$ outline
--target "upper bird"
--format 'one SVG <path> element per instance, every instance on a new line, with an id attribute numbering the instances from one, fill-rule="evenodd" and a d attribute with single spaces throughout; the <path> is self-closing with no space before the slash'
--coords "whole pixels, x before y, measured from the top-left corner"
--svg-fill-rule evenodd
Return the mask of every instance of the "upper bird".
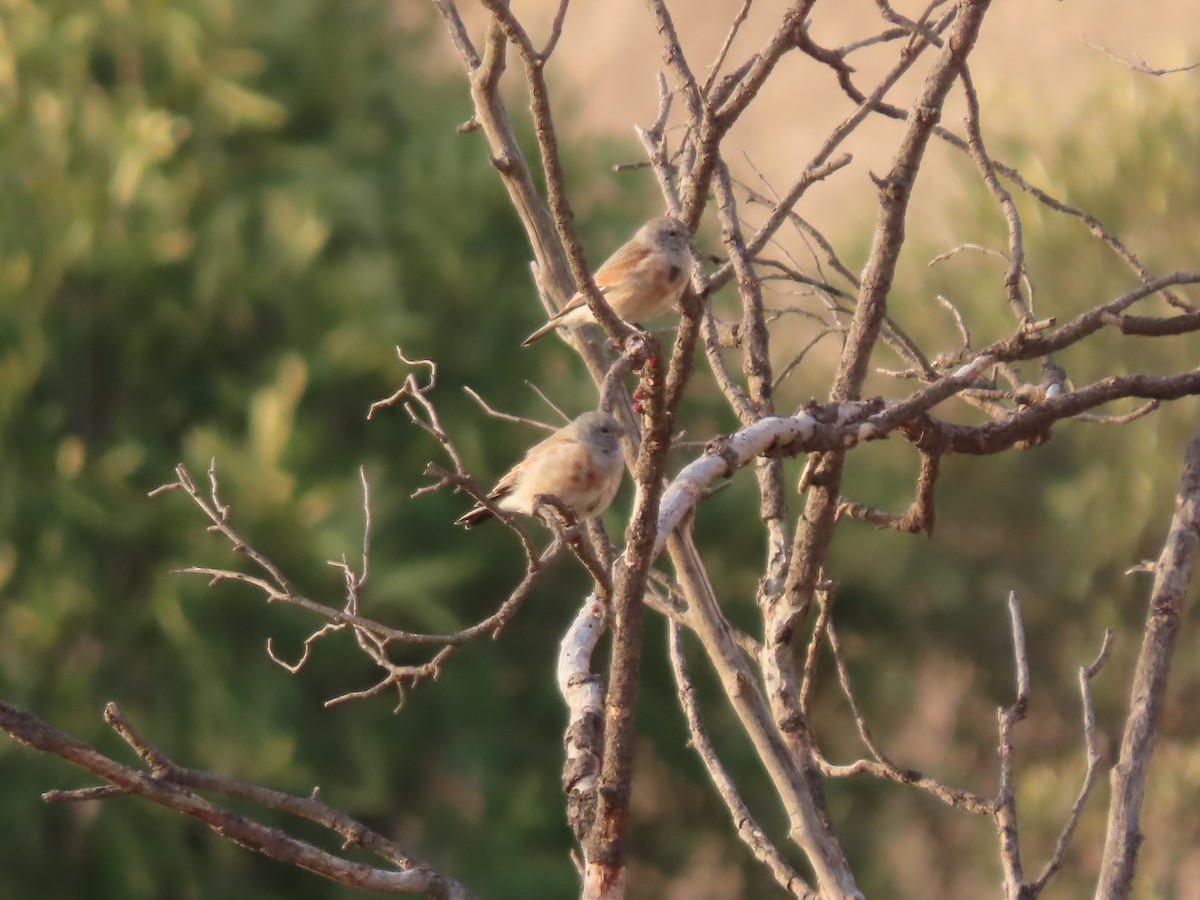
<path id="1" fill-rule="evenodd" d="M 618 316 L 630 324 L 664 315 L 678 300 L 688 282 L 692 266 L 690 233 L 682 223 L 668 215 L 647 222 L 598 269 L 593 278 L 609 305 Z M 596 321 L 582 293 L 576 293 L 558 313 L 524 340 L 522 346 L 526 346 L 562 326 L 575 327 Z"/>
<path id="2" fill-rule="evenodd" d="M 610 505 L 619 487 L 624 469 L 619 445 L 620 425 L 611 415 L 602 411 L 590 411 L 578 417 L 530 449 L 522 460 L 503 476 L 488 495 L 500 508 L 530 516 L 534 515 L 534 501 L 540 495 L 554 495 L 574 512 L 578 520 L 583 521 L 599 515 Z M 493 513 L 480 503 L 455 521 L 469 529 L 493 517 Z"/>

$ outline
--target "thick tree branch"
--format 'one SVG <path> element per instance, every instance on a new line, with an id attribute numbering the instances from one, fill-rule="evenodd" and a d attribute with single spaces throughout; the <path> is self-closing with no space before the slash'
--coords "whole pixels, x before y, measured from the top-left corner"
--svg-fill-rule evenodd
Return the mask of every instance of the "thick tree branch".
<path id="1" fill-rule="evenodd" d="M 1140 821 L 1145 785 L 1158 722 L 1166 696 L 1169 671 L 1200 539 L 1200 429 L 1196 430 L 1186 449 L 1183 468 L 1169 532 L 1154 568 L 1154 578 L 1143 641 L 1131 686 L 1129 706 L 1119 757 L 1111 775 L 1112 790 L 1101 870 L 1096 892 L 1096 900 L 1121 900 L 1130 896 L 1137 856 L 1142 840 Z"/>
<path id="2" fill-rule="evenodd" d="M 688 603 L 688 623 L 703 644 L 724 691 L 777 792 L 788 819 L 791 840 L 804 850 L 816 875 L 820 896 L 834 900 L 861 898 L 845 855 L 826 817 L 818 783 L 803 761 L 793 755 L 782 735 L 790 726 L 789 722 L 776 723 L 751 666 L 737 644 L 729 625 L 721 611 L 712 587 L 691 537 L 690 529 L 685 527 L 673 533 L 667 542 L 678 580 Z"/>

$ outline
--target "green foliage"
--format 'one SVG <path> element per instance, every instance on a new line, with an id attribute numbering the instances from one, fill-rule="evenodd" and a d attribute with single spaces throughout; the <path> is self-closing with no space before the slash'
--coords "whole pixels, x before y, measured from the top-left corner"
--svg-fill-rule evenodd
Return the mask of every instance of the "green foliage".
<path id="1" fill-rule="evenodd" d="M 237 564 L 180 494 L 145 498 L 183 460 L 198 478 L 214 458 L 236 527 L 279 563 L 306 593 L 336 603 L 341 583 L 324 559 L 357 558 L 362 526 L 357 466 L 371 478 L 374 531 L 368 611 L 403 628 L 447 630 L 483 615 L 520 572 L 514 545 L 500 529 L 465 535 L 451 527 L 463 497 L 407 498 L 438 449 L 396 409 L 365 422 L 367 404 L 392 392 L 407 374 L 392 348 L 439 360 L 438 408 L 481 479 L 509 464 L 535 435 L 484 416 L 458 389 L 468 383 L 505 409 L 544 414 L 523 382 L 546 384 L 570 413 L 592 404 L 593 390 L 561 349 L 514 350 L 538 319 L 522 233 L 477 138 L 454 133 L 470 111 L 462 80 L 442 75 L 420 49 L 436 36 L 398 23 L 393 5 L 370 0 L 148 1 L 0 0 L 0 694 L 120 756 L 128 753 L 99 721 L 103 702 L 115 699 L 176 760 L 303 794 L 319 783 L 326 797 L 493 897 L 567 896 L 575 890 L 558 783 L 562 705 L 550 686 L 557 642 L 572 611 L 551 598 L 576 595 L 583 575 L 563 563 L 500 640 L 466 648 L 395 717 L 384 699 L 324 710 L 325 698 L 370 684 L 374 673 L 347 639 L 322 644 L 301 676 L 290 677 L 263 654 L 266 637 L 291 658 L 315 622 L 231 584 L 210 590 L 169 571 L 185 564 Z M 1160 541 L 1192 403 L 1128 429 L 1064 423 L 1049 446 L 996 459 L 947 460 L 932 543 L 851 526 L 834 562 L 844 643 L 870 719 L 899 740 L 903 760 L 989 791 L 994 704 L 1009 697 L 1005 593 L 1020 592 L 1035 654 L 1036 775 L 1023 799 L 1041 841 L 1066 809 L 1059 785 L 1078 762 L 1073 669 L 1093 652 L 1106 624 L 1125 628 L 1112 668 L 1126 672 L 1146 587 L 1119 575 Z M 132 801 L 45 808 L 38 792 L 84 783 L 64 764 L 0 742 L 0 895 L 21 897 L 216 898 L 350 897 L 352 893 L 249 854 L 168 813 Z M 1159 82 L 1161 101 L 1126 95 L 1114 125 L 1109 96 L 1061 148 L 1001 148 L 1036 180 L 1061 187 L 1164 270 L 1185 262 L 1195 243 L 1197 97 Z M 767 896 L 772 888 L 732 840 L 684 736 L 662 656 L 662 624 L 650 619 L 640 720 L 643 806 L 635 809 L 636 881 L 644 897 L 664 894 L 671 879 L 719 865 L 730 895 Z M 869 885 L 892 897 L 896 872 L 913 872 L 930 840 L 965 849 L 991 885 L 991 834 L 895 789 L 854 783 L 830 791 L 834 819 L 873 827 L 842 829 Z M 1088 244 L 1083 228 L 1022 204 L 1041 313 L 1062 316 L 1120 292 L 1132 279 Z M 928 299 L 943 292 L 968 308 L 979 342 L 1007 332 L 996 261 L 961 257 L 897 288 L 893 309 L 912 332 L 953 347 L 954 327 Z M 732 617 L 748 624 L 762 549 L 748 472 L 700 511 L 700 540 Z M 634 180 L 594 187 L 604 148 L 568 155 L 569 180 L 596 208 L 582 210 L 589 247 L 611 247 L 640 214 Z M 900 509 L 916 455 L 890 443 L 857 451 L 846 488 L 858 499 Z M 1108 340 L 1099 357 L 1077 354 L 1063 361 L 1079 383 L 1120 366 L 1182 368 L 1193 344 Z M 722 704 L 707 713 L 723 754 L 765 825 L 780 828 L 768 785 Z M 735 427 L 700 374 L 683 413 L 691 438 Z M 975 195 L 959 212 L 963 236 L 1001 247 L 1004 233 L 990 201 Z M 1181 761 L 1167 790 L 1192 791 L 1194 723 L 1176 715 L 1166 745 Z M 856 752 L 832 691 L 821 691 L 819 726 L 835 749 Z M 1122 679 L 1109 673 L 1098 702 L 1113 723 Z M 1193 837 L 1183 828 L 1165 855 L 1146 857 L 1162 873 Z M 1181 689 L 1195 689 L 1199 663 L 1180 661 Z M 977 894 L 970 881 L 941 885 L 944 896 Z M 882 845 L 903 829 L 903 852 Z"/>
<path id="2" fill-rule="evenodd" d="M 289 657 L 316 623 L 231 586 L 212 591 L 169 570 L 188 563 L 237 564 L 180 495 L 146 499 L 182 459 L 199 478 L 214 458 L 236 526 L 281 564 L 307 593 L 338 603 L 340 579 L 322 560 L 357 557 L 363 527 L 358 465 L 372 478 L 375 552 L 367 601 L 373 614 L 415 629 L 451 630 L 483 614 L 517 569 L 512 542 L 498 531 L 467 536 L 451 525 L 463 498 L 406 499 L 437 449 L 396 410 L 365 422 L 367 404 L 394 391 L 406 373 L 393 348 L 439 360 L 439 405 L 482 478 L 511 462 L 534 435 L 487 419 L 458 389 L 469 382 L 498 404 L 527 411 L 536 400 L 522 382 L 542 379 L 547 353 L 505 364 L 537 318 L 523 235 L 476 138 L 454 133 L 470 109 L 462 84 L 443 76 L 418 52 L 426 34 L 401 30 L 387 4 L 371 2 L 12 2 L 3 4 L 0 37 L 0 592 L 0 693 L 84 737 L 121 752 L 99 720 L 103 701 L 114 699 L 178 760 L 303 793 L 319 782 L 327 795 L 497 896 L 530 896 L 532 883 L 571 884 L 556 776 L 559 702 L 544 690 L 565 612 L 529 614 L 505 639 L 456 658 L 454 679 L 424 687 L 401 718 L 383 700 L 324 711 L 326 697 L 369 685 L 374 674 L 348 639 L 324 644 L 303 676 L 293 679 L 264 657 L 267 636 Z M 344 896 L 346 892 L 229 847 L 174 815 L 131 803 L 44 809 L 38 791 L 82 783 L 77 774 L 7 743 L 1 746 L 0 890 L 5 896 L 224 897 Z M 591 403 L 578 373 L 557 370 L 555 395 L 574 412 Z M 544 862 L 519 869 L 501 864 L 529 846 L 545 846 Z M 506 740 L 512 707 L 541 724 Z M 610 208 L 633 208 L 620 194 L 606 198 Z M 563 583 L 578 584 L 580 575 L 563 566 Z"/>

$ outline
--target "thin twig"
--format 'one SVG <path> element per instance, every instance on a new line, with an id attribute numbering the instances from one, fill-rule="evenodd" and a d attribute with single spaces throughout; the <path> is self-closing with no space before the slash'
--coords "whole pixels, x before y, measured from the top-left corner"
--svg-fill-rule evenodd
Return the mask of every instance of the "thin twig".
<path id="1" fill-rule="evenodd" d="M 566 14 L 570 0 L 560 0 L 556 13 L 552 22 L 550 34 L 545 45 L 538 55 L 539 59 L 544 63 L 549 60 L 561 36 Z"/>
<path id="2" fill-rule="evenodd" d="M 741 27 L 747 18 L 754 0 L 743 0 L 742 6 L 736 15 L 716 57 L 710 66 L 701 90 L 702 94 L 707 97 L 710 95 L 720 70 Z"/>
<path id="3" fill-rule="evenodd" d="M 776 881 L 791 897 L 817 900 L 817 894 L 787 862 L 756 821 L 742 799 L 733 781 L 719 759 L 701 720 L 697 693 L 689 675 L 682 647 L 681 627 L 673 621 L 668 629 L 669 655 L 676 685 L 676 692 L 686 719 L 691 745 L 697 752 L 719 796 L 727 808 L 740 839 L 757 859 L 769 870 Z"/>
<path id="4" fill-rule="evenodd" d="M 1081 818 L 1084 806 L 1095 783 L 1101 762 L 1101 755 L 1097 745 L 1095 712 L 1091 694 L 1091 682 L 1106 660 L 1113 642 L 1113 632 L 1110 627 L 1105 633 L 1100 651 L 1092 663 L 1079 669 L 1078 680 L 1081 697 L 1086 768 L 1083 782 L 1063 828 L 1057 840 L 1054 852 L 1035 881 L 1025 886 L 1025 897 L 1032 900 L 1042 892 L 1049 881 L 1063 865 L 1068 847 Z"/>
<path id="5" fill-rule="evenodd" d="M 551 432 L 558 430 L 556 426 L 534 419 L 500 411 L 493 408 L 470 386 L 464 386 L 463 390 L 489 415 L 502 420 L 526 425 Z"/>
<path id="6" fill-rule="evenodd" d="M 1118 55 L 1105 47 L 1091 42 L 1082 33 L 1080 37 L 1087 46 L 1099 51 L 1135 71 L 1155 77 L 1166 75 L 1191 71 L 1200 67 L 1200 62 L 1173 67 L 1160 68 L 1151 66 L 1139 56 L 1135 55 L 1133 61 Z"/>

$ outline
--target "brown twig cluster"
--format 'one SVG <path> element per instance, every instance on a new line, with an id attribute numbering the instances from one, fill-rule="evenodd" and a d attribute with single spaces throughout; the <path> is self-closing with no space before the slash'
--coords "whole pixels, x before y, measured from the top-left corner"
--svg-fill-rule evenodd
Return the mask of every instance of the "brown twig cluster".
<path id="1" fill-rule="evenodd" d="M 989 0 L 932 0 L 913 18 L 878 0 L 879 29 L 838 47 L 822 45 L 809 27 L 816 0 L 788 4 L 765 43 L 737 63 L 734 48 L 755 4 L 744 0 L 704 76 L 682 44 L 666 0 L 648 0 L 650 20 L 661 39 L 666 70 L 658 79 L 659 114 L 638 132 L 646 159 L 615 168 L 634 177 L 652 173 L 667 211 L 695 231 L 703 220 L 719 228 L 721 253 L 698 256 L 671 349 L 620 319 L 608 305 L 574 229 L 546 76 L 570 9 L 562 0 L 547 22 L 522 21 L 506 0 L 479 0 L 487 13 L 484 34 L 473 37 L 455 0 L 432 0 L 464 68 L 474 110 L 462 133 L 478 134 L 529 238 L 538 293 L 552 310 L 579 291 L 602 328 L 564 334 L 594 379 L 598 396 L 626 427 L 623 450 L 638 491 L 619 551 L 598 529 L 580 530 L 565 510 L 547 512 L 554 539 L 543 552 L 473 484 L 431 399 L 437 371 L 433 361 L 400 359 L 415 370 L 395 394 L 370 409 L 398 406 L 443 449 L 451 468 L 430 467 L 431 489 L 463 490 L 512 529 L 525 555 L 525 575 L 486 619 L 450 635 L 416 634 L 376 622 L 361 613 L 370 537 L 369 491 L 363 477 L 365 527 L 360 568 L 340 559 L 346 590 L 341 607 L 310 600 L 233 528 L 212 468 L 204 492 L 181 466 L 166 490 L 182 490 L 252 570 L 195 566 L 185 572 L 251 584 L 269 601 L 298 605 L 321 619 L 295 664 L 272 658 L 297 673 L 318 639 L 346 630 L 383 673 L 377 683 L 329 702 L 404 690 L 439 673 L 451 654 L 474 638 L 497 635 L 517 611 L 544 566 L 566 546 L 596 582 L 562 647 L 558 679 L 570 711 L 564 772 L 568 817 L 582 848 L 582 896 L 594 900 L 624 897 L 643 607 L 671 617 L 669 654 L 690 736 L 740 838 L 788 896 L 845 900 L 863 896 L 824 803 L 824 780 L 866 775 L 926 792 L 954 809 L 992 818 L 997 830 L 1005 896 L 1035 898 L 1061 867 L 1101 765 L 1089 684 L 1110 651 L 1110 633 L 1093 663 L 1079 670 L 1086 761 L 1085 778 L 1049 860 L 1035 879 L 1026 879 L 1021 861 L 1013 735 L 1025 715 L 1033 686 L 1019 605 L 1010 597 L 1017 689 L 1013 704 L 998 711 L 998 789 L 995 797 L 956 787 L 891 760 L 864 720 L 839 643 L 829 549 L 836 529 L 853 519 L 911 534 L 932 533 L 941 458 L 948 454 L 992 454 L 1046 442 L 1065 419 L 1128 424 L 1171 399 L 1200 394 L 1200 369 L 1167 375 L 1121 374 L 1076 387 L 1057 358 L 1099 332 L 1160 337 L 1200 331 L 1200 311 L 1177 289 L 1200 282 L 1200 269 L 1155 274 L 1095 217 L 1035 186 L 989 151 L 969 61 L 989 11 Z M 932 140 L 959 150 L 973 164 L 1008 232 L 1004 249 L 964 244 L 932 262 L 971 250 L 1000 258 L 1003 276 L 974 300 L 1006 305 L 1014 321 L 1009 336 L 977 347 L 965 305 L 938 296 L 962 340 L 953 348 L 921 348 L 888 306 L 908 227 L 910 199 Z M 1147 762 L 1195 549 L 1200 462 L 1200 434 L 1189 447 L 1173 530 L 1156 566 L 1152 608 L 1114 784 L 1098 897 L 1128 897 L 1139 838 L 1138 820 Z M 839 86 L 851 109 L 779 192 L 753 166 L 728 157 L 725 139 L 789 56 L 805 58 Z M 1036 298 L 1018 205 L 1020 195 L 1079 222 L 1136 276 L 1139 283 L 1060 323 Z M 727 619 L 691 530 L 692 515 L 715 483 L 753 466 L 766 549 L 757 591 L 758 633 L 741 632 Z M 826 235 L 796 210 L 812 184 L 841 177 L 853 161 L 842 146 L 864 123 L 879 116 L 903 125 L 888 169 L 875 178 L 876 222 L 866 263 L 854 272 Z M 752 816 L 703 726 L 703 706 L 689 675 L 688 648 L 710 666 L 772 785 L 787 823 L 787 839 L 803 853 L 808 869 L 800 874 Z M 843 472 L 857 445 L 890 437 L 909 442 L 921 452 L 910 508 L 898 514 L 868 506 L 842 493 Z M 196 815 L 172 790 L 200 786 L 154 750 L 142 781 L 54 738 L 30 737 L 40 727 L 14 711 L 4 727 L 43 750 L 64 756 L 116 786 Z M 698 457 L 668 478 L 668 455 L 692 377 L 711 378 L 739 423 L 735 433 L 710 440 Z M 828 653 L 866 756 L 850 763 L 831 763 L 813 735 L 810 704 L 820 654 Z M 788 411 L 777 410 L 776 390 L 823 343 L 839 342 L 826 400 Z M 512 61 L 527 97 L 538 154 L 536 170 L 519 147 L 502 85 Z M 866 49 L 895 51 L 892 63 L 874 84 L 862 84 L 853 62 Z M 872 370 L 914 386 L 906 397 L 888 401 L 863 396 Z M 723 322 L 709 301 L 727 285 L 737 293 L 741 316 Z M 783 460 L 807 457 L 797 486 L 801 509 L 790 509 Z M 915 98 L 904 106 L 888 100 L 901 76 L 923 72 Z M 814 334 L 795 346 L 778 322 L 793 314 L 814 325 Z M 404 644 L 431 648 L 426 662 L 398 665 L 389 653 Z M 1092 411 L 1123 397 L 1149 401 L 1129 415 L 1103 416 Z M 968 113 L 958 127 L 941 124 L 945 104 L 959 90 Z M 591 658 L 602 629 L 611 630 L 611 658 L 602 674 Z M 800 300 L 787 308 L 770 307 L 766 286 L 785 288 Z M 939 411 L 945 404 L 964 404 L 978 413 L 967 425 Z M 436 879 L 416 888 L 455 897 L 453 882 Z M 807 262 L 792 254 L 792 239 L 809 248 Z M 751 226 L 744 213 L 764 209 L 766 220 Z M 1036 362 L 1037 377 L 1029 381 L 1018 364 Z M 672 574 L 651 569 L 664 553 Z M 697 348 L 707 368 L 692 372 Z M 625 382 L 637 377 L 636 405 Z"/>
<path id="2" fill-rule="evenodd" d="M 358 821 L 320 801 L 317 788 L 310 797 L 298 797 L 202 771 L 181 767 L 145 739 L 112 703 L 107 705 L 104 719 L 134 752 L 143 768 L 132 768 L 116 761 L 23 710 L 0 701 L 0 728 L 31 748 L 58 756 L 105 781 L 105 787 L 49 791 L 42 795 L 47 802 L 68 803 L 131 795 L 188 815 L 224 837 L 276 860 L 303 868 L 337 883 L 388 895 L 423 894 L 439 900 L 471 900 L 476 896 L 461 884 L 439 872 Z M 339 836 L 343 851 L 355 845 L 388 863 L 388 868 L 378 868 L 348 860 L 205 798 L 202 794 L 213 794 L 308 820 Z"/>

